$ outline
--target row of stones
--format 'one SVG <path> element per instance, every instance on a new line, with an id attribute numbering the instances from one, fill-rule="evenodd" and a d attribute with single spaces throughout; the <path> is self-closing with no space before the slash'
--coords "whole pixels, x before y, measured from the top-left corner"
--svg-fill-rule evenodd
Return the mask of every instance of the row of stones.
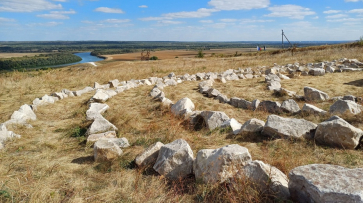
<path id="1" fill-rule="evenodd" d="M 160 141 L 150 146 L 143 152 L 136 157 L 135 162 L 140 168 L 144 168 L 152 166 L 155 171 L 167 178 L 172 179 L 179 179 L 194 175 L 197 181 L 199 180 L 209 184 L 216 184 L 227 182 L 233 184 L 237 184 L 241 181 L 254 185 L 257 190 L 262 191 L 271 191 L 279 200 L 287 200 L 291 199 L 297 202 L 363 202 L 363 195 L 361 192 L 363 169 L 348 169 L 343 167 L 326 164 L 314 164 L 297 167 L 291 170 L 288 177 L 277 168 L 258 160 L 253 161 L 248 149 L 237 144 L 229 145 L 216 149 L 203 149 L 197 152 L 196 158 L 194 158 L 193 151 L 187 142 L 181 138 L 165 145 Z"/>

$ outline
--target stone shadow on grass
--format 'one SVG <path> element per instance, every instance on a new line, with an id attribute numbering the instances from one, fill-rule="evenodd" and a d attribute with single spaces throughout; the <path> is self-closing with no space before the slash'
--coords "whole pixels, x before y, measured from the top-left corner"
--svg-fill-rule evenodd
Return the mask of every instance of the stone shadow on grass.
<path id="1" fill-rule="evenodd" d="M 345 85 L 350 85 L 359 87 L 363 87 L 363 79 L 359 79 L 361 80 L 357 80 L 346 83 L 343 84 Z"/>
<path id="2" fill-rule="evenodd" d="M 94 156 L 88 156 L 84 157 L 80 157 L 72 160 L 71 163 L 82 164 L 90 164 L 94 163 Z"/>

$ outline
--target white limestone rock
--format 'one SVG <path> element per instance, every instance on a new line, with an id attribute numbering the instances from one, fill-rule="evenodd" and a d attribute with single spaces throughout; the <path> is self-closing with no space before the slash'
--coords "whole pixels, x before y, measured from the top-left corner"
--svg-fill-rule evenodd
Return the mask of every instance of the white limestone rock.
<path id="1" fill-rule="evenodd" d="M 229 145 L 215 150 L 211 149 L 205 149 L 198 151 L 196 158 L 193 165 L 194 173 L 197 180 L 201 180 L 205 183 L 217 183 L 224 182 L 230 178 L 236 175 L 238 171 L 242 169 L 245 165 L 251 161 L 251 156 L 247 148 L 241 146 L 237 144 Z"/>
<path id="2" fill-rule="evenodd" d="M 247 121 L 243 124 L 241 128 L 240 133 L 258 133 L 262 131 L 265 124 L 265 122 L 261 120 L 253 118 Z"/>
<path id="3" fill-rule="evenodd" d="M 363 193 L 362 189 L 363 183 L 363 168 L 350 169 L 339 166 L 326 164 L 312 164 L 310 165 L 301 166 L 291 170 L 289 174 L 289 189 L 292 199 L 297 202 L 303 203 L 326 202 L 348 202 L 363 203 Z"/>
<path id="4" fill-rule="evenodd" d="M 182 116 L 187 113 L 190 112 L 194 111 L 195 107 L 194 103 L 188 98 L 182 98 L 171 107 L 171 112 L 176 116 Z"/>
<path id="5" fill-rule="evenodd" d="M 304 104 L 303 109 L 302 107 L 302 112 L 309 113 L 307 114 L 319 115 L 323 115 L 327 114 L 327 111 L 325 111 L 313 105 L 309 104 Z"/>
<path id="6" fill-rule="evenodd" d="M 122 155 L 123 152 L 121 148 L 114 143 L 112 142 L 110 142 L 106 139 L 101 139 L 94 143 L 94 158 L 96 162 L 100 162 L 111 161 L 117 158 Z"/>
<path id="7" fill-rule="evenodd" d="M 151 145 L 147 148 L 140 154 L 136 157 L 135 162 L 137 166 L 141 168 L 144 167 L 149 166 L 153 166 L 155 163 L 159 154 L 160 148 L 165 145 L 164 144 L 160 142 L 154 143 L 156 144 Z"/>
<path id="8" fill-rule="evenodd" d="M 86 112 L 86 119 L 89 120 L 93 120 L 97 118 L 98 117 L 103 117 L 101 116 L 107 109 L 108 111 L 109 107 L 107 104 L 95 103 L 90 103 L 89 108 Z"/>
<path id="9" fill-rule="evenodd" d="M 288 187 L 288 179 L 286 175 L 277 168 L 258 160 L 256 160 L 246 164 L 241 172 L 247 178 L 251 181 L 257 186 L 260 191 L 272 190 L 276 197 L 282 200 L 288 200 L 290 197 L 290 193 Z"/>
<path id="10" fill-rule="evenodd" d="M 315 134 L 315 141 L 320 144 L 325 145 L 341 148 L 348 149 L 355 149 L 359 144 L 359 142 L 363 135 L 363 131 L 362 130 L 351 125 L 349 123 L 337 116 L 334 116 L 327 120 L 323 122 L 318 125 Z"/>
<path id="11" fill-rule="evenodd" d="M 88 136 L 87 140 L 87 144 L 90 145 L 91 145 L 98 141 L 98 140 L 110 138 L 116 138 L 116 132 L 114 131 L 110 131 L 106 132 L 97 134 L 92 134 Z"/>
<path id="12" fill-rule="evenodd" d="M 324 101 L 329 99 L 329 97 L 326 93 L 314 88 L 308 87 L 304 87 L 304 97 L 306 101 L 315 101 L 319 102 Z"/>
<path id="13" fill-rule="evenodd" d="M 349 100 L 337 100 L 330 108 L 329 112 L 332 114 L 342 114 L 347 113 L 354 114 L 358 114 L 362 112 L 363 108 L 362 106 L 358 104 L 353 101 Z"/>
<path id="14" fill-rule="evenodd" d="M 155 164 L 153 167 L 155 171 L 169 179 L 173 179 L 174 180 L 179 178 L 183 178 L 193 173 L 193 160 L 194 162 L 193 152 L 189 145 L 184 139 L 179 139 L 172 142 L 161 147 Z"/>
<path id="15" fill-rule="evenodd" d="M 216 111 L 204 111 L 199 115 L 204 119 L 204 123 L 205 123 L 207 128 L 211 131 L 215 129 L 216 128 L 221 127 L 224 122 L 230 119 L 224 112 Z"/>
<path id="16" fill-rule="evenodd" d="M 101 117 L 97 117 L 88 129 L 86 133 L 86 135 L 88 135 L 102 133 L 110 131 L 116 131 L 118 130 L 116 126 L 115 126 L 107 120 L 105 118 Z"/>
<path id="17" fill-rule="evenodd" d="M 241 124 L 236 120 L 233 118 L 231 119 L 230 119 L 224 122 L 224 124 L 223 122 L 221 126 L 222 128 L 226 128 L 230 127 L 231 128 L 234 135 L 240 134 L 239 133 L 241 129 L 242 125 L 243 124 Z"/>
<path id="18" fill-rule="evenodd" d="M 262 132 L 262 134 L 267 135 L 273 137 L 278 137 L 290 139 L 303 138 L 311 139 L 313 135 L 314 130 L 317 128 L 317 125 L 309 121 L 303 120 L 305 119 L 285 118 L 275 115 L 270 115 L 268 117 Z"/>
<path id="19" fill-rule="evenodd" d="M 292 113 L 294 114 L 300 112 L 300 108 L 298 104 L 292 99 L 288 99 L 290 100 L 286 100 L 282 103 L 280 108 L 284 111 L 288 113 Z"/>

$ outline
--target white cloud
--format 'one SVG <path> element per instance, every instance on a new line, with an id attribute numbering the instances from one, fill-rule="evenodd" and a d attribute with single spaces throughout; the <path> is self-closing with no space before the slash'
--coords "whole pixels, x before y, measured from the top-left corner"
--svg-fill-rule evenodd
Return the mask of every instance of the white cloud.
<path id="1" fill-rule="evenodd" d="M 56 26 L 64 23 L 62 22 L 49 22 L 45 23 L 34 23 L 28 24 L 26 25 L 31 27 L 35 26 L 45 26 L 49 27 Z"/>
<path id="2" fill-rule="evenodd" d="M 249 19 L 241 19 L 240 22 L 241 24 L 254 23 L 261 23 L 270 22 L 274 22 L 274 20 L 263 20 Z"/>
<path id="3" fill-rule="evenodd" d="M 211 20 L 201 20 L 198 22 L 203 23 L 213 23 L 215 21 Z"/>
<path id="4" fill-rule="evenodd" d="M 139 20 L 144 21 L 158 21 L 167 19 L 171 19 L 173 18 L 159 17 L 147 17 L 145 18 L 139 18 Z"/>
<path id="5" fill-rule="evenodd" d="M 172 19 L 177 18 L 199 18 L 206 17 L 210 16 L 212 12 L 216 12 L 218 10 L 212 9 L 201 8 L 196 11 L 192 11 L 188 12 L 186 11 L 171 13 L 164 14 L 161 16 Z"/>
<path id="6" fill-rule="evenodd" d="M 235 22 L 238 20 L 236 19 L 220 19 L 221 22 L 232 23 L 230 22 Z"/>
<path id="7" fill-rule="evenodd" d="M 363 22 L 363 18 L 342 18 L 338 19 L 336 19 L 326 20 L 329 22 Z"/>
<path id="8" fill-rule="evenodd" d="M 140 5 L 139 8 L 148 8 L 148 6 L 146 5 Z"/>
<path id="9" fill-rule="evenodd" d="M 292 19 L 304 19 L 305 16 L 309 15 L 313 15 L 316 13 L 308 8 L 306 8 L 296 5 L 283 5 L 281 6 L 276 6 L 268 8 L 272 13 L 264 16 L 271 17 L 286 17 Z"/>
<path id="10" fill-rule="evenodd" d="M 356 2 L 363 1 L 363 0 L 345 0 L 345 2 Z"/>
<path id="11" fill-rule="evenodd" d="M 54 0 L 52 1 L 59 2 L 67 2 L 67 0 Z"/>
<path id="12" fill-rule="evenodd" d="M 15 19 L 6 18 L 0 17 L 0 22 L 15 22 Z"/>
<path id="13" fill-rule="evenodd" d="M 254 9 L 265 8 L 269 6 L 270 2 L 270 0 L 211 0 L 208 4 L 214 7 L 219 10 L 247 10 Z"/>
<path id="14" fill-rule="evenodd" d="M 97 8 L 93 11 L 108 13 L 124 13 L 124 11 L 120 9 L 116 8 L 100 7 L 98 8 Z"/>
<path id="15" fill-rule="evenodd" d="M 73 14 L 77 13 L 73 10 L 71 9 L 68 11 L 51 11 L 50 14 L 40 14 L 36 16 L 39 17 L 49 19 L 69 19 L 69 16 L 65 15 L 68 14 Z"/>
<path id="16" fill-rule="evenodd" d="M 115 24 L 120 23 L 124 23 L 132 21 L 129 19 L 107 19 L 100 22 L 105 23 L 117 23 Z"/>
<path id="17" fill-rule="evenodd" d="M 339 10 L 327 10 L 329 11 L 325 11 L 322 13 L 327 14 L 334 14 L 342 12 Z"/>
<path id="18" fill-rule="evenodd" d="M 68 10 L 70 11 L 52 11 L 49 13 L 56 14 L 76 14 L 76 12 L 72 9 Z"/>
<path id="19" fill-rule="evenodd" d="M 89 24 L 93 24 L 94 22 L 93 21 L 85 20 L 80 22 L 83 22 L 81 23 Z"/>
<path id="20" fill-rule="evenodd" d="M 0 12 L 30 12 L 46 10 L 61 9 L 62 9 L 62 5 L 60 4 L 55 4 L 50 2 L 46 0 L 1 0 L 0 3 Z"/>
<path id="21" fill-rule="evenodd" d="M 325 18 L 329 19 L 342 18 L 347 17 L 347 15 L 345 14 L 338 14 L 334 15 L 326 16 Z"/>
<path id="22" fill-rule="evenodd" d="M 52 14 L 40 14 L 36 16 L 39 17 L 49 19 L 69 19 L 69 16 L 68 16 L 61 14 L 54 14 L 50 13 Z"/>
<path id="23" fill-rule="evenodd" d="M 363 13 L 363 9 L 354 9 L 352 10 L 351 10 L 347 13 L 355 13 L 362 14 Z"/>

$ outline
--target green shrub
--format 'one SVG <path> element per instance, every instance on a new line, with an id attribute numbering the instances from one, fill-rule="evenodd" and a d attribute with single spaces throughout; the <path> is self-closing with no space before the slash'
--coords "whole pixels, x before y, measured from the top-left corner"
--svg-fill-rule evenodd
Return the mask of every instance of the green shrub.
<path id="1" fill-rule="evenodd" d="M 158 60 L 158 57 L 157 56 L 153 56 L 148 59 L 150 60 Z"/>

